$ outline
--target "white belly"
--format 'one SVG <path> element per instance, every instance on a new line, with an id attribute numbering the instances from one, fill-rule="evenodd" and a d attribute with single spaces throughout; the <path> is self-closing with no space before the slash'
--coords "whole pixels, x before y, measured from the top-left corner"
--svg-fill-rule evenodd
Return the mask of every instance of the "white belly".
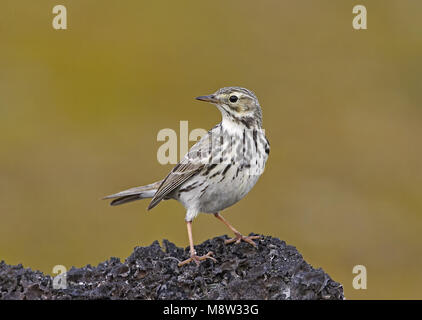
<path id="1" fill-rule="evenodd" d="M 192 179 L 184 188 L 189 186 L 193 186 L 196 188 L 188 192 L 183 192 L 179 194 L 178 199 L 187 209 L 191 209 L 194 207 L 198 212 L 209 213 L 215 213 L 233 205 L 240 200 L 251 190 L 260 176 L 251 174 L 248 169 L 238 170 L 238 166 L 231 166 L 224 175 L 217 175 L 213 178 L 207 178 L 203 176 L 198 176 Z"/>
<path id="2" fill-rule="evenodd" d="M 209 213 L 215 213 L 225 209 L 233 205 L 243 198 L 253 187 L 256 183 L 259 177 L 258 175 L 251 175 L 239 173 L 237 177 L 234 176 L 235 170 L 234 171 L 233 175 L 228 175 L 222 182 L 210 185 L 201 197 L 200 206 L 200 212 Z"/>

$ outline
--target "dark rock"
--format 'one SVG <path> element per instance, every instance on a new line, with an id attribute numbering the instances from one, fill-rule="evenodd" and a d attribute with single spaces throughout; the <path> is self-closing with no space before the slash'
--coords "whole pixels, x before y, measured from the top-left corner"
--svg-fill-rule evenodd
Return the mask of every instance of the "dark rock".
<path id="1" fill-rule="evenodd" d="M 167 240 L 163 240 L 163 249 L 156 240 L 149 247 L 136 247 L 131 255 L 123 263 L 117 258 L 111 258 L 95 267 L 88 265 L 82 268 L 71 268 L 66 275 L 67 289 L 53 289 L 53 277 L 20 266 L 11 266 L 0 261 L 0 299 L 344 299 L 342 285 L 334 281 L 321 269 L 315 269 L 306 263 L 295 247 L 287 245 L 284 241 L 267 236 L 261 236 L 257 249 L 246 243 L 224 245 L 224 237 L 214 238 L 196 246 L 199 256 L 213 250 L 217 263 L 207 260 L 201 263 L 199 267 L 193 263 L 181 267 L 177 266 L 178 262 L 189 257 L 189 249 L 179 248 Z"/>

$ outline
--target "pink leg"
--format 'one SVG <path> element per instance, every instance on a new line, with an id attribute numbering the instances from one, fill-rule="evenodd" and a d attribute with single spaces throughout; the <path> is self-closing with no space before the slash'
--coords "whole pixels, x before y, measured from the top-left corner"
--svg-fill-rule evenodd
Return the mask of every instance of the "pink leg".
<path id="1" fill-rule="evenodd" d="M 242 241 L 244 241 L 254 246 L 255 247 L 257 247 L 256 243 L 252 240 L 254 239 L 258 239 L 261 237 L 259 236 L 248 236 L 246 237 L 241 235 L 241 233 L 236 230 L 233 226 L 218 213 L 214 213 L 215 217 L 224 223 L 228 228 L 234 232 L 235 236 L 236 237 L 225 241 L 226 245 L 234 242 L 237 244 L 241 242 Z"/>
<path id="2" fill-rule="evenodd" d="M 189 240 L 190 248 L 190 258 L 187 259 L 179 263 L 178 266 L 180 267 L 193 261 L 198 265 L 199 265 L 200 261 L 207 259 L 211 259 L 215 262 L 217 262 L 215 258 L 214 258 L 210 256 L 214 253 L 211 251 L 209 252 L 205 255 L 201 256 L 197 256 L 194 247 L 193 243 L 192 230 L 192 221 L 187 221 L 187 227 Z"/>

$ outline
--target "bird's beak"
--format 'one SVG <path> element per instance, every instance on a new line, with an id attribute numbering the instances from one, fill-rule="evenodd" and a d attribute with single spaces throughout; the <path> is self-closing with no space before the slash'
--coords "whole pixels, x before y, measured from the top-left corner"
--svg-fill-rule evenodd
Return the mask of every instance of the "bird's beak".
<path id="1" fill-rule="evenodd" d="M 210 94 L 212 95 L 205 96 L 201 96 L 194 98 L 201 101 L 203 101 L 213 103 L 218 103 L 218 99 L 214 96 L 216 95 Z"/>

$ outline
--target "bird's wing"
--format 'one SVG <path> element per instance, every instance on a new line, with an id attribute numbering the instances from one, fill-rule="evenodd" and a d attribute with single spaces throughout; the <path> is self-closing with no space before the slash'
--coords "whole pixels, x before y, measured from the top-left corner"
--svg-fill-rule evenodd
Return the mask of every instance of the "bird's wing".
<path id="1" fill-rule="evenodd" d="M 210 165 L 208 160 L 210 156 L 209 151 L 211 144 L 210 132 L 203 137 L 191 148 L 186 156 L 177 164 L 163 181 L 155 194 L 148 207 L 149 210 L 156 206 L 164 198 L 173 191 L 179 187 L 185 182 L 200 172 L 205 168 Z"/>
<path id="2" fill-rule="evenodd" d="M 176 189 L 189 179 L 199 173 L 205 166 L 191 163 L 179 163 L 169 174 L 164 180 L 155 194 L 148 207 L 148 211 L 154 207 L 163 199 L 170 193 Z"/>

